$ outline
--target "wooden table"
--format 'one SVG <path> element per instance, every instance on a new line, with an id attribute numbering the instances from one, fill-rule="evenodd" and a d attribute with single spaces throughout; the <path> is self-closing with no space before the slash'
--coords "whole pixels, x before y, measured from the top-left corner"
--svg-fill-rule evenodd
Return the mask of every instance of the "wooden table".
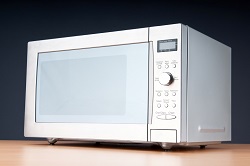
<path id="1" fill-rule="evenodd" d="M 118 145 L 110 144 L 103 144 L 97 145 L 93 143 L 69 142 L 60 141 L 55 145 L 50 145 L 45 141 L 8 141 L 2 140 L 0 143 L 0 166 L 53 166 L 72 166 L 76 165 L 97 166 L 140 166 L 167 166 L 171 165 L 178 166 L 186 165 L 191 166 L 233 166 L 231 165 L 239 166 L 243 165 L 250 166 L 250 144 L 233 144 L 211 145 L 206 147 L 206 149 L 199 149 L 199 147 L 177 147 L 168 152 L 163 151 L 160 147 L 148 145 L 126 145 L 122 144 Z"/>

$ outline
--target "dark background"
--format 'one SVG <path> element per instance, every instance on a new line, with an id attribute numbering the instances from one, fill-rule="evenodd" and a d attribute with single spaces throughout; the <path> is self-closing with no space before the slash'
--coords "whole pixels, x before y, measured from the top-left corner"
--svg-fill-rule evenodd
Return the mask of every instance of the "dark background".
<path id="1" fill-rule="evenodd" d="M 133 1 L 129 2 L 113 1 L 115 2 L 105 1 L 100 3 L 96 1 L 87 2 L 71 1 L 69 3 L 62 1 L 25 2 L 8 2 L 0 4 L 0 139 L 25 139 L 23 135 L 24 118 L 25 98 L 26 65 L 27 55 L 27 41 L 64 37 L 96 33 L 138 28 L 176 23 L 183 23 L 231 47 L 232 49 L 232 143 L 250 143 L 250 102 L 249 98 L 250 90 L 249 86 L 250 76 L 250 68 L 249 64 L 250 58 L 250 7 L 244 2 L 238 1 L 234 2 L 204 1 L 157 1 L 153 0 L 151 1 Z"/>

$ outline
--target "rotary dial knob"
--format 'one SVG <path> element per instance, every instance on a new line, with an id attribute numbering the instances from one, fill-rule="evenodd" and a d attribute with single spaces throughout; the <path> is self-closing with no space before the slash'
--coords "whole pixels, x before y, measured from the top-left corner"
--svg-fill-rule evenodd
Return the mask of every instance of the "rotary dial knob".
<path id="1" fill-rule="evenodd" d="M 167 72 L 165 72 L 161 74 L 159 78 L 159 82 L 161 85 L 168 86 L 174 81 L 174 79 L 171 73 Z"/>

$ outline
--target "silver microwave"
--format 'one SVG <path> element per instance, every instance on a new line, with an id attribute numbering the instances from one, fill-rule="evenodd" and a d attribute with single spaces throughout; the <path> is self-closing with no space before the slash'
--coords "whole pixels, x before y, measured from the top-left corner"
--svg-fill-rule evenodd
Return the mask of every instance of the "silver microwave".
<path id="1" fill-rule="evenodd" d="M 215 144 L 231 140 L 231 48 L 183 24 L 167 25 L 79 36 L 28 42 L 25 115 L 25 125 L 24 136 L 29 137 L 36 137 L 47 138 L 52 145 L 59 140 L 79 140 L 99 142 L 144 143 L 158 144 L 165 149 L 169 149 L 175 145 L 197 145 L 201 147 L 211 144 Z"/>

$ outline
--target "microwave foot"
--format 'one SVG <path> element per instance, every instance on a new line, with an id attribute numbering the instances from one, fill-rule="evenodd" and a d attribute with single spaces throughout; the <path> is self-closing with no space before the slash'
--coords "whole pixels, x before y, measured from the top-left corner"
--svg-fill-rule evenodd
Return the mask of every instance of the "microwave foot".
<path id="1" fill-rule="evenodd" d="M 54 145 L 58 140 L 57 138 L 47 138 L 48 141 L 50 145 Z"/>
<path id="2" fill-rule="evenodd" d="M 208 145 L 200 145 L 200 149 L 206 149 L 204 148 Z"/>
<path id="3" fill-rule="evenodd" d="M 166 151 L 170 151 L 170 150 L 172 147 L 172 145 L 168 143 L 163 142 L 159 143 L 159 144 L 163 150 L 164 149 Z"/>

